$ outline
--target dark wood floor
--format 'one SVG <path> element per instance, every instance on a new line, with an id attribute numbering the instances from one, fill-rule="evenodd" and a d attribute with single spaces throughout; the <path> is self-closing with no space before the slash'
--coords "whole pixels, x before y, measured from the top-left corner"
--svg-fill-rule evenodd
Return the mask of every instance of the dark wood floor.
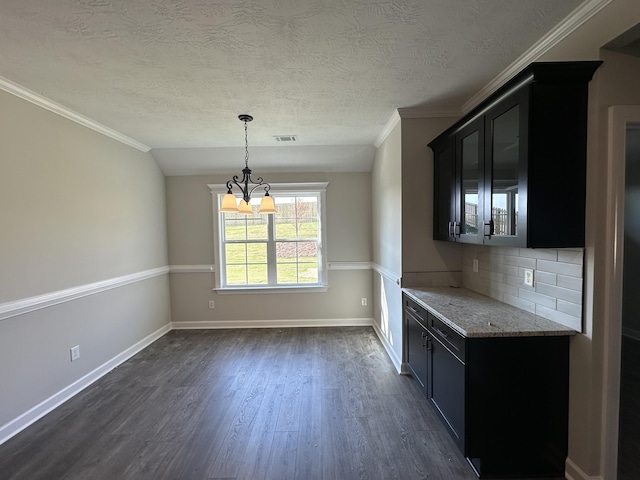
<path id="1" fill-rule="evenodd" d="M 623 336 L 622 343 L 620 418 L 619 441 L 618 472 L 618 480 L 636 480 L 640 478 L 640 341 Z"/>
<path id="2" fill-rule="evenodd" d="M 476 478 L 411 378 L 397 375 L 372 328 L 354 328 L 173 331 L 0 447 L 0 476 L 4 479 L 84 479 L 332 479 L 400 479 L 463 480 Z"/>

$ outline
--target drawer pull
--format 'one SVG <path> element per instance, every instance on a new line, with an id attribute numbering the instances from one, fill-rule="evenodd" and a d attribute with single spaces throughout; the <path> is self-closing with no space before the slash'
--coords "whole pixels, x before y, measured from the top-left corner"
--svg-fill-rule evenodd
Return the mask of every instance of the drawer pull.
<path id="1" fill-rule="evenodd" d="M 449 345 L 457 351 L 459 351 L 459 347 L 451 340 L 450 339 L 450 335 L 445 332 L 437 327 L 433 327 L 433 328 L 447 343 Z"/>
<path id="2" fill-rule="evenodd" d="M 444 338 L 447 339 L 449 338 L 449 335 L 440 329 L 436 327 L 433 327 L 436 332 Z"/>

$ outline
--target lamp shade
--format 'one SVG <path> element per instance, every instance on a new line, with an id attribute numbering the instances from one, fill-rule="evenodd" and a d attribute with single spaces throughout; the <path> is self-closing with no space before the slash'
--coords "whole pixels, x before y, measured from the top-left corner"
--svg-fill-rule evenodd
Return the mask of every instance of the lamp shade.
<path id="1" fill-rule="evenodd" d="M 223 197 L 222 204 L 220 210 L 222 212 L 238 212 L 238 207 L 236 198 L 233 194 L 228 193 Z"/>
<path id="2" fill-rule="evenodd" d="M 238 206 L 238 213 L 240 214 L 244 214 L 251 215 L 254 213 L 252 209 L 251 205 L 242 199 L 241 199 Z"/>
<path id="3" fill-rule="evenodd" d="M 262 199 L 260 204 L 259 213 L 264 214 L 273 213 L 277 213 L 277 211 L 274 204 L 273 198 L 267 193 Z"/>

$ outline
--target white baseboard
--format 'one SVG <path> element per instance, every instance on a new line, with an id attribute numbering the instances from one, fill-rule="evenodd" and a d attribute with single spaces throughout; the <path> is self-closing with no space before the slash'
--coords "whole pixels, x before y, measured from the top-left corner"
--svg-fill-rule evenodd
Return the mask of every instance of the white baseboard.
<path id="1" fill-rule="evenodd" d="M 0 427 L 0 445 L 26 428 L 78 393 L 127 360 L 151 344 L 171 330 L 171 325 L 167 324 L 117 355 L 110 360 L 95 369 L 11 421 Z"/>
<path id="2" fill-rule="evenodd" d="M 346 318 L 344 319 L 298 319 L 276 320 L 243 320 L 221 321 L 203 321 L 171 322 L 171 328 L 176 330 L 185 329 L 220 329 L 243 328 L 280 328 L 303 327 L 334 327 L 357 326 L 372 326 L 374 322 L 372 318 Z"/>
<path id="3" fill-rule="evenodd" d="M 388 355 L 395 367 L 398 373 L 402 373 L 402 363 L 396 354 L 391 345 L 386 337 L 382 332 L 374 321 L 372 324 L 375 332 L 383 345 Z"/>
<path id="4" fill-rule="evenodd" d="M 565 477 L 569 480 L 602 480 L 602 476 L 591 476 L 587 474 L 568 457 L 565 463 Z"/>

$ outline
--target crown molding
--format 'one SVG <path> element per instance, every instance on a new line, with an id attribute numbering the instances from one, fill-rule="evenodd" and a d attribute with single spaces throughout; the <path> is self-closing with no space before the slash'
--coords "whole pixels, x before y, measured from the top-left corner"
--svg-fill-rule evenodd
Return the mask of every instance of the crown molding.
<path id="1" fill-rule="evenodd" d="M 150 147 L 106 126 L 92 120 L 39 94 L 17 84 L 3 77 L 0 77 L 0 89 L 12 94 L 29 102 L 97 132 L 145 153 L 151 151 Z"/>
<path id="2" fill-rule="evenodd" d="M 462 113 L 467 113 L 477 106 L 491 94 L 507 81 L 532 62 L 538 59 L 593 17 L 609 4 L 613 0 L 590 0 L 581 5 L 570 14 L 559 24 L 552 30 L 544 36 L 508 67 L 481 90 L 469 99 L 462 107 Z"/>
<path id="3" fill-rule="evenodd" d="M 379 135 L 374 143 L 375 149 L 379 148 L 399 122 L 400 122 L 401 118 L 398 112 L 398 110 L 394 110 L 390 118 L 385 126 Z"/>

